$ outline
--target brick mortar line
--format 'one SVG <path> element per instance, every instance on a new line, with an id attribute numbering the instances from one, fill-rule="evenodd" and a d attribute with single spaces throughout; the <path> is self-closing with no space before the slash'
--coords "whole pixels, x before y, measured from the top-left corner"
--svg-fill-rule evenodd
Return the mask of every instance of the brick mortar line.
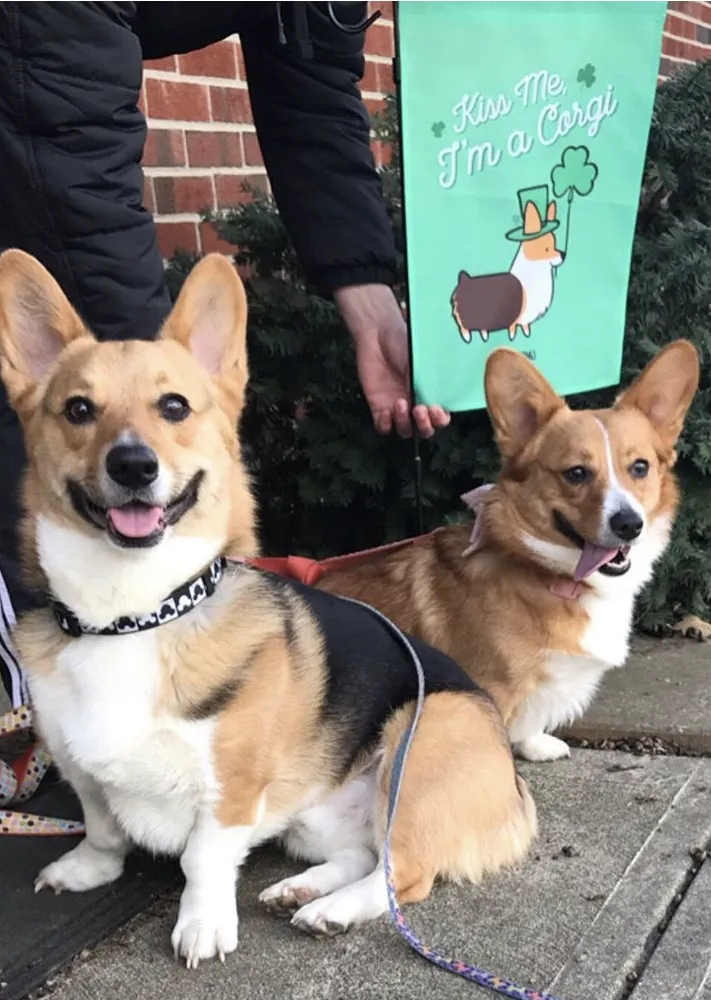
<path id="1" fill-rule="evenodd" d="M 663 52 L 661 58 L 684 65 L 694 65 L 698 60 L 691 59 L 683 57 L 671 55 Z"/>
<path id="2" fill-rule="evenodd" d="M 670 31 L 664 31 L 664 39 L 674 40 L 690 45 L 698 45 L 702 46 L 710 44 L 702 42 L 695 38 L 688 38 L 674 34 Z M 705 27 L 711 28 L 711 25 L 706 25 Z"/>
<path id="3" fill-rule="evenodd" d="M 665 32 L 665 38 L 677 41 L 685 45 L 711 49 L 711 42 L 704 42 L 694 39 L 684 38 L 680 36 Z"/>
<path id="4" fill-rule="evenodd" d="M 208 120 L 190 121 L 181 119 L 157 118 L 149 116 L 145 119 L 149 130 L 163 130 L 202 133 L 213 133 L 222 132 L 250 134 L 256 134 L 256 128 L 252 120 L 241 122 L 225 122 L 217 120 Z M 385 91 L 381 92 L 364 92 L 364 99 L 373 100 L 384 100 L 390 92 Z"/>
<path id="5" fill-rule="evenodd" d="M 218 175 L 225 176 L 241 176 L 267 173 L 264 165 L 246 166 L 248 165 L 236 166 L 201 167 L 186 165 L 184 166 L 165 166 L 143 167 L 144 173 L 149 178 L 181 177 L 194 178 L 213 178 Z"/>
<path id="6" fill-rule="evenodd" d="M 188 121 L 177 119 L 165 119 L 146 117 L 147 125 L 150 130 L 169 130 L 176 131 L 214 133 L 218 132 L 243 133 L 255 134 L 255 127 L 253 121 L 234 123 L 236 122 L 202 121 Z"/>
<path id="7" fill-rule="evenodd" d="M 705 44 L 700 42 L 695 38 L 689 38 L 675 34 L 673 29 L 669 29 L 665 28 L 663 35 L 665 39 L 670 39 L 670 38 L 690 44 Z M 685 23 L 693 24 L 698 27 L 711 28 L 711 24 L 700 22 L 694 22 L 688 21 Z"/>
<path id="8" fill-rule="evenodd" d="M 183 212 L 179 213 L 162 214 L 153 213 L 153 220 L 157 225 L 192 224 L 198 225 L 206 224 L 206 220 L 201 217 L 200 213 L 194 212 Z M 217 213 L 228 211 L 234 208 L 234 205 L 219 205 L 213 210 Z"/>
<path id="9" fill-rule="evenodd" d="M 197 224 L 203 221 L 198 213 L 193 213 L 184 212 L 180 213 L 168 214 L 166 215 L 154 214 L 153 219 L 156 224 L 168 224 L 191 223 Z"/>
<path id="10" fill-rule="evenodd" d="M 160 82 L 185 83 L 194 85 L 221 86 L 237 90 L 247 90 L 247 82 L 235 77 L 223 77 L 203 76 L 174 71 L 150 69 L 144 69 L 144 80 L 155 80 Z"/>
<path id="11" fill-rule="evenodd" d="M 677 10 L 669 9 L 667 13 L 667 17 L 676 17 L 696 25 L 707 26 L 707 22 L 705 22 L 700 18 L 692 15 L 686 12 L 682 12 Z M 711 5 L 709 5 L 709 9 L 711 9 Z"/>
<path id="12" fill-rule="evenodd" d="M 151 67 L 144 67 L 143 74 L 143 80 L 151 79 L 163 82 L 175 82 L 187 83 L 196 85 L 223 86 L 233 89 L 248 90 L 247 82 L 239 77 L 220 77 L 187 73 L 179 69 L 173 70 L 158 69 Z M 388 65 L 392 63 L 393 57 L 365 52 L 365 60 L 375 65 Z"/>

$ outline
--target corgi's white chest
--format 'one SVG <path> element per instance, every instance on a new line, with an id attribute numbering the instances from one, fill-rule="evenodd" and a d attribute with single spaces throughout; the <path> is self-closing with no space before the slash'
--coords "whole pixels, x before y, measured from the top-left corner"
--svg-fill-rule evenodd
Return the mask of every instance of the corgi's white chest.
<path id="1" fill-rule="evenodd" d="M 193 823 L 197 809 L 215 795 L 216 786 L 211 759 L 212 725 L 209 721 L 191 722 L 164 717 L 156 713 L 161 676 L 156 637 L 151 631 L 139 634 L 110 637 L 85 636 L 71 643 L 58 657 L 55 671 L 49 677 L 36 672 L 30 676 L 31 695 L 48 745 L 71 781 L 75 769 L 96 782 L 111 809 L 132 840 L 151 850 L 172 852 L 181 849 Z"/>
<path id="2" fill-rule="evenodd" d="M 559 652 L 550 652 L 546 659 L 547 679 L 542 683 L 527 697 L 509 726 L 511 742 L 518 743 L 544 732 L 551 732 L 560 727 L 569 724 L 583 713 L 593 698 L 604 673 L 609 669 L 609 665 L 592 657 L 575 657 Z"/>
<path id="3" fill-rule="evenodd" d="M 534 322 L 546 313 L 551 304 L 553 296 L 553 271 L 550 262 L 529 260 L 521 252 L 517 255 L 511 270 L 521 283 L 525 292 L 525 301 L 524 308 L 518 322 L 522 324 L 530 324 Z"/>
<path id="4" fill-rule="evenodd" d="M 580 642 L 583 653 L 576 656 L 552 649 L 546 656 L 546 678 L 525 700 L 509 728 L 512 741 L 518 742 L 542 732 L 549 732 L 571 723 L 582 715 L 594 697 L 603 676 L 609 669 L 622 666 L 628 655 L 633 610 L 634 592 L 631 588 L 620 587 L 617 592 L 607 594 L 589 593 L 580 600 L 590 619 Z"/>
<path id="5" fill-rule="evenodd" d="M 589 617 L 589 623 L 580 640 L 581 647 L 593 661 L 598 662 L 605 669 L 622 666 L 628 655 L 634 605 L 634 591 L 621 587 L 615 595 L 595 593 L 586 594 L 580 601 Z"/>

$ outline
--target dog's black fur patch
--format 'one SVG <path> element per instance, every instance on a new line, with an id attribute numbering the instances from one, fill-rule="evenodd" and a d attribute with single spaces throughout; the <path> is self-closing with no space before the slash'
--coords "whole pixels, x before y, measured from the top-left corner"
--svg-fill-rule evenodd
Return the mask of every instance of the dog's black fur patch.
<path id="1" fill-rule="evenodd" d="M 417 674 L 410 655 L 401 642 L 373 612 L 347 600 L 296 582 L 270 577 L 278 586 L 292 590 L 304 601 L 318 622 L 325 640 L 327 654 L 328 684 L 322 710 L 324 724 L 333 725 L 343 734 L 341 749 L 344 756 L 344 770 L 349 768 L 359 753 L 375 744 L 385 722 L 394 711 L 417 698 Z M 407 636 L 420 659 L 425 676 L 425 694 L 446 691 L 456 691 L 479 697 L 493 705 L 487 693 L 474 682 L 456 662 L 442 652 L 413 637 Z"/>
<path id="2" fill-rule="evenodd" d="M 184 714 L 185 718 L 192 721 L 199 721 L 216 715 L 227 706 L 240 687 L 242 682 L 241 677 L 233 677 L 212 690 L 203 700 L 189 707 Z"/>

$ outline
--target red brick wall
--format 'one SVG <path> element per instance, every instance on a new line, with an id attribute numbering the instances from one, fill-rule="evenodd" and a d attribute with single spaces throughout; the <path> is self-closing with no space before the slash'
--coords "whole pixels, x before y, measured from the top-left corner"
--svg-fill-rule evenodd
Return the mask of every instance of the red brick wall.
<path id="1" fill-rule="evenodd" d="M 711 2 L 697 0 L 693 2 L 669 2 L 664 35 L 662 57 L 660 65 L 660 76 L 665 79 L 677 66 L 711 58 Z"/>
<path id="2" fill-rule="evenodd" d="M 148 118 L 149 132 L 144 159 L 146 205 L 156 216 L 161 248 L 167 258 L 177 249 L 208 251 L 218 249 L 227 252 L 231 249 L 218 240 L 211 225 L 200 223 L 199 212 L 206 208 L 224 208 L 243 201 L 242 183 L 266 187 L 266 176 L 252 120 L 239 39 L 237 35 L 201 51 L 146 63 L 141 104 Z M 676 66 L 711 57 L 711 0 L 669 3 L 659 78 L 664 79 Z M 370 3 L 372 9 L 381 9 L 383 16 L 367 33 L 366 73 L 361 86 L 367 106 L 374 111 L 393 87 L 391 61 L 393 42 L 392 3 Z"/>

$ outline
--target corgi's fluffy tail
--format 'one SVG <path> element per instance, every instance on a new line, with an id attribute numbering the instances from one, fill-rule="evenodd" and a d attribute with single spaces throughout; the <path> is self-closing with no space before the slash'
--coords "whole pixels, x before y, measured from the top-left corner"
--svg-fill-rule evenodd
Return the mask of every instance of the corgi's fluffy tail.
<path id="1" fill-rule="evenodd" d="M 440 692 L 429 695 L 411 745 L 392 834 L 392 855 L 396 887 L 400 902 L 417 902 L 427 897 L 437 875 L 455 882 L 480 882 L 485 874 L 497 872 L 524 859 L 537 833 L 536 807 L 526 783 L 517 774 L 505 730 L 493 705 L 480 695 Z M 376 811 L 378 834 L 384 829 L 392 764 L 405 729 L 412 717 L 412 705 L 397 711 L 385 726 L 382 742 L 383 756 L 380 793 Z"/>

